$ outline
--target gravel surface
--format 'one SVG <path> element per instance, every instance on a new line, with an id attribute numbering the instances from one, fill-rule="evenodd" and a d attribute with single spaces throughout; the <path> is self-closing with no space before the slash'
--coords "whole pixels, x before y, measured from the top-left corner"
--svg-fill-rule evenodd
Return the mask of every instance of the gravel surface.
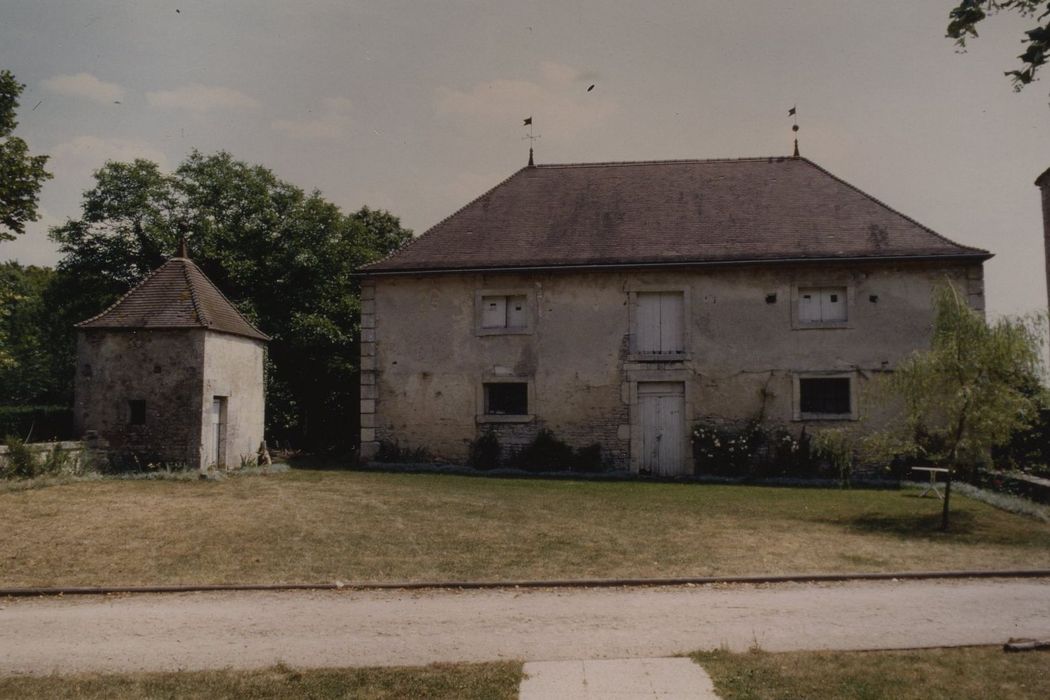
<path id="1" fill-rule="evenodd" d="M 722 646 L 739 651 L 756 645 L 766 650 L 868 649 L 1003 643 L 1010 637 L 1050 637 L 1050 579 L 1018 580 L 895 581 L 830 584 L 723 585 L 656 588 L 195 593 L 0 599 L 0 673 L 251 668 L 282 662 L 301 667 L 396 665 L 510 659 L 543 660 L 657 657 Z"/>

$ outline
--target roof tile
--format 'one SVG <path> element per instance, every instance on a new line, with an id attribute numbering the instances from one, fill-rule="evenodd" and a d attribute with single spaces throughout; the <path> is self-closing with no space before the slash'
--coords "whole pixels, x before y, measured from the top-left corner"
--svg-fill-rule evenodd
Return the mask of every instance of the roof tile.
<path id="1" fill-rule="evenodd" d="M 365 273 L 557 266 L 644 265 L 823 258 L 960 256 L 989 257 L 988 251 L 956 244 L 836 177 L 805 158 L 769 158 L 546 165 L 523 168 L 387 258 L 363 267 Z"/>
<path id="2" fill-rule="evenodd" d="M 77 328 L 148 329 L 202 328 L 262 340 L 270 339 L 246 320 L 194 262 L 188 259 L 179 257 L 168 260 L 113 305 L 97 316 L 77 324 Z"/>

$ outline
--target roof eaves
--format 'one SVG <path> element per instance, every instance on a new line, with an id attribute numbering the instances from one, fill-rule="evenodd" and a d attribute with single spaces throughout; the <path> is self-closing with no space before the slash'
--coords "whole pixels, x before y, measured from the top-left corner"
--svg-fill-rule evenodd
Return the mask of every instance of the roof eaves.
<path id="1" fill-rule="evenodd" d="M 914 262 L 956 260 L 975 260 L 983 262 L 995 256 L 991 252 L 975 249 L 949 253 L 881 256 L 835 256 L 779 258 L 747 258 L 716 260 L 645 261 L 563 264 L 547 264 L 456 267 L 410 268 L 369 271 L 363 270 L 353 274 L 360 277 L 368 277 L 468 273 L 594 270 L 607 269 L 629 269 L 752 266 L 795 264 L 808 264 Z"/>

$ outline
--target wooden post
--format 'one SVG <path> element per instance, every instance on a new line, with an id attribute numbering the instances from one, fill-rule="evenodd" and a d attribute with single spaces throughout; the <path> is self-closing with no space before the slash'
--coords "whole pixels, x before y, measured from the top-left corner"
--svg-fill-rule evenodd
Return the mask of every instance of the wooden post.
<path id="1" fill-rule="evenodd" d="M 949 527 L 949 507 L 952 473 L 950 467 L 946 474 L 945 491 L 943 500 L 941 530 L 943 531 L 947 531 Z"/>

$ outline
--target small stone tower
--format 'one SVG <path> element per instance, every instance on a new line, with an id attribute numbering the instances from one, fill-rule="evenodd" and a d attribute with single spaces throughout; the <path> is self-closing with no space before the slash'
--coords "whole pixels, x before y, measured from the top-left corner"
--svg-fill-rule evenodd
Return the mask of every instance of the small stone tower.
<path id="1" fill-rule="evenodd" d="M 1044 254 L 1046 265 L 1047 286 L 1048 300 L 1048 307 L 1050 307 L 1050 167 L 1035 180 L 1035 185 L 1039 187 L 1041 191 L 1043 217 L 1044 239 Z"/>
<path id="2" fill-rule="evenodd" d="M 183 248 L 106 311 L 78 324 L 74 422 L 78 435 L 95 435 L 115 455 L 145 463 L 178 463 L 201 469 L 215 465 L 233 467 L 255 458 L 264 433 L 264 395 L 263 362 L 266 336 L 247 321 L 190 259 Z"/>

